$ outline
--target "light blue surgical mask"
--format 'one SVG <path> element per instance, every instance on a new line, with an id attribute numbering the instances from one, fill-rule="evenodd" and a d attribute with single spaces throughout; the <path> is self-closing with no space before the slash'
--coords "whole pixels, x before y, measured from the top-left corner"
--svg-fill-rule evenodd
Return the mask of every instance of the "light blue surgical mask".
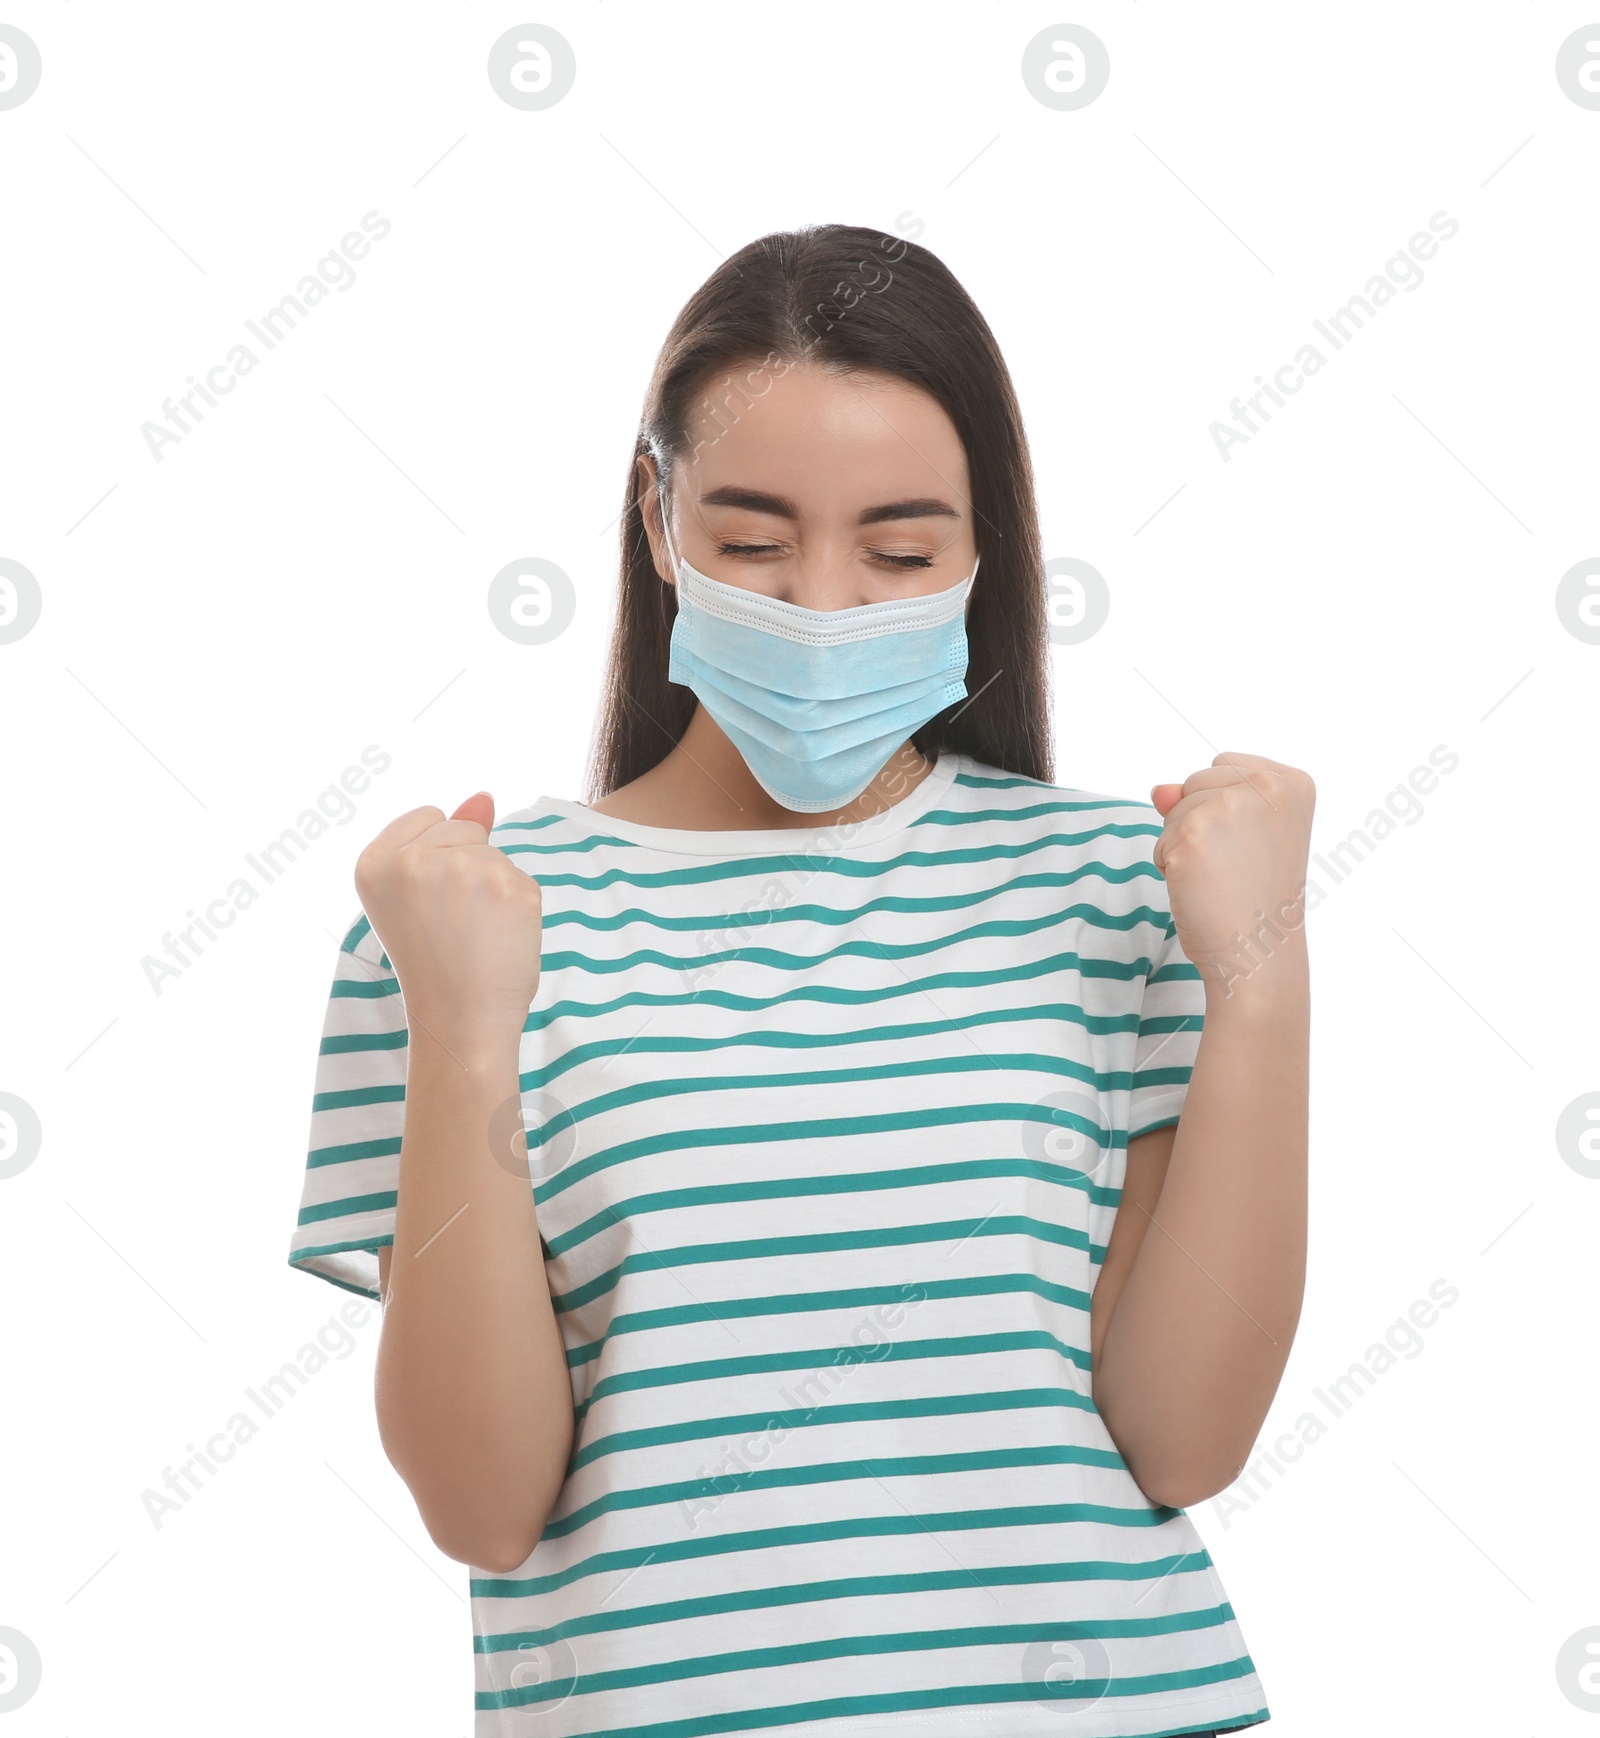
<path id="1" fill-rule="evenodd" d="M 670 639 L 669 680 L 689 687 L 737 747 L 762 788 L 784 807 L 804 813 L 841 809 L 863 792 L 897 749 L 914 731 L 967 692 L 964 680 L 968 657 L 964 612 L 978 566 L 962 581 L 936 593 L 830 611 L 810 609 L 712 579 L 676 556 L 677 612 Z"/>

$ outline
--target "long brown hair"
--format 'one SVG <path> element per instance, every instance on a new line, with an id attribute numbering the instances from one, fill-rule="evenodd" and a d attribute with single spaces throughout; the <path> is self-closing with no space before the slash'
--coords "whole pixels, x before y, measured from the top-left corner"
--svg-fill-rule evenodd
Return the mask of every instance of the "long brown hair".
<path id="1" fill-rule="evenodd" d="M 653 456 L 662 492 L 670 489 L 675 460 L 690 452 L 690 414 L 754 369 L 812 363 L 837 370 L 891 375 L 923 389 L 941 404 L 963 443 L 968 464 L 979 569 L 969 605 L 967 695 L 914 731 L 910 739 L 929 758 L 946 749 L 1030 778 L 1053 782 L 1046 596 L 1031 464 L 1014 389 L 993 334 L 973 301 L 943 262 L 915 242 L 869 227 L 829 224 L 764 235 L 727 259 L 686 302 L 667 335 L 649 386 L 625 492 L 618 605 L 585 800 L 596 801 L 657 765 L 684 734 L 697 702 L 690 688 L 668 681 L 670 638 L 678 600 L 655 568 L 641 510 L 640 456 Z M 738 420 L 737 388 L 720 399 L 721 413 Z"/>

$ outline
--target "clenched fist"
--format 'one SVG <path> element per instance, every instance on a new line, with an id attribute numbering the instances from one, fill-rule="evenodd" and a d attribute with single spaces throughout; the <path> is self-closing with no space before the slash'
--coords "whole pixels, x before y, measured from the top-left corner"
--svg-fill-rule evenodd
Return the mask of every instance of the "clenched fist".
<path id="1" fill-rule="evenodd" d="M 1227 752 L 1182 783 L 1152 786 L 1152 801 L 1165 821 L 1152 858 L 1166 880 L 1173 919 L 1183 952 L 1199 970 L 1209 991 L 1227 995 L 1277 949 L 1303 946 L 1304 902 L 1315 786 L 1306 772 L 1260 756 Z"/>
<path id="2" fill-rule="evenodd" d="M 408 1021 L 420 1025 L 454 1053 L 501 1047 L 520 1036 L 540 978 L 542 902 L 538 883 L 488 840 L 494 817 L 493 797 L 482 791 L 465 800 L 448 820 L 438 807 L 423 806 L 398 816 L 367 845 L 356 861 L 355 880 L 361 904 L 397 974 Z"/>

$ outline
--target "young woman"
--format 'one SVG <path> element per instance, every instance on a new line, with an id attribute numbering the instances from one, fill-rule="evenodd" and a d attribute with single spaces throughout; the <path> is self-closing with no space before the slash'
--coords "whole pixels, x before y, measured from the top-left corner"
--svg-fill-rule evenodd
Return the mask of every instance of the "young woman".
<path id="1" fill-rule="evenodd" d="M 714 1734 L 1143 1737 L 1235 1730 L 1269 1719 L 1263 1689 L 1216 1571 L 1185 1511 L 1237 1477 L 1273 1396 L 1299 1319 L 1305 1252 L 1308 989 L 1302 915 L 1313 786 L 1301 771 L 1234 752 L 1141 802 L 1053 782 L 1046 594 L 1027 449 L 1010 379 L 983 317 L 933 254 L 873 229 L 827 226 L 765 237 L 726 261 L 681 310 L 654 374 L 628 479 L 618 612 L 589 804 L 546 795 L 498 820 L 489 794 L 400 815 L 365 848 L 326 1018 L 294 1264 L 385 1303 L 376 1381 L 380 1437 L 439 1549 L 471 1567 L 479 1734 L 685 1738 Z"/>

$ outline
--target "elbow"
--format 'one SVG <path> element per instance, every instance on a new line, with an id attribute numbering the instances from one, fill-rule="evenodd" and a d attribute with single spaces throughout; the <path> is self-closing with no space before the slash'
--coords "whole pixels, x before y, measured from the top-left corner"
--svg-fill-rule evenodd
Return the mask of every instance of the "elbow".
<path id="1" fill-rule="evenodd" d="M 496 1576 L 510 1576 L 523 1566 L 532 1555 L 537 1542 L 537 1537 L 527 1541 L 492 1540 L 463 1560 Z"/>
<path id="2" fill-rule="evenodd" d="M 444 1525 L 435 1526 L 424 1515 L 424 1523 L 435 1546 L 446 1556 L 469 1567 L 480 1569 L 497 1576 L 511 1575 L 531 1558 L 543 1528 L 529 1536 L 514 1534 L 481 1534 L 455 1531 Z"/>
<path id="3" fill-rule="evenodd" d="M 542 1501 L 543 1494 L 519 1492 L 517 1502 L 490 1503 L 480 1500 L 462 1501 L 462 1478 L 453 1474 L 441 1481 L 437 1474 L 427 1477 L 395 1467 L 409 1489 L 419 1517 L 436 1548 L 453 1561 L 497 1575 L 509 1575 L 526 1563 L 542 1536 L 554 1496 Z"/>
<path id="4" fill-rule="evenodd" d="M 414 1446 L 383 1432 L 380 1422 L 380 1435 L 391 1465 L 409 1491 L 422 1523 L 436 1548 L 451 1560 L 497 1575 L 510 1575 L 528 1561 L 540 1539 L 560 1492 L 566 1466 L 545 1468 L 541 1478 L 520 1477 L 513 1483 L 503 1477 L 495 1487 L 478 1466 L 462 1464 L 458 1456 L 441 1463 L 416 1452 Z"/>
<path id="5" fill-rule="evenodd" d="M 471 1565 L 485 1569 L 494 1576 L 509 1576 L 524 1565 L 532 1555 L 536 1540 L 529 1544 L 514 1544 L 508 1548 L 491 1546 L 487 1553 L 480 1553 L 470 1559 Z"/>
<path id="6" fill-rule="evenodd" d="M 494 1575 L 511 1575 L 529 1560 L 543 1533 L 554 1497 L 547 1501 L 536 1494 L 518 1492 L 518 1501 L 463 1503 L 453 1480 L 447 1489 L 433 1488 L 425 1494 L 414 1485 L 410 1488 L 419 1514 L 432 1541 L 442 1553 L 453 1560 Z"/>
<path id="7" fill-rule="evenodd" d="M 1186 1509 L 1216 1493 L 1220 1486 L 1214 1488 L 1205 1482 L 1181 1477 L 1148 1481 L 1139 1478 L 1140 1487 L 1152 1503 L 1178 1510 Z"/>
<path id="8" fill-rule="evenodd" d="M 1132 1415 L 1139 1428 L 1121 1418 L 1117 1392 L 1097 1370 L 1094 1379 L 1094 1403 L 1124 1463 L 1139 1488 L 1151 1502 L 1180 1511 L 1217 1496 L 1235 1482 L 1248 1464 L 1260 1418 L 1249 1419 L 1250 1436 L 1243 1436 L 1246 1420 L 1220 1417 L 1217 1407 L 1175 1409 L 1173 1405 L 1154 1406 L 1144 1395 L 1136 1396 Z"/>
<path id="9" fill-rule="evenodd" d="M 1150 1501 L 1175 1509 L 1186 1509 L 1217 1495 L 1228 1488 L 1243 1469 L 1244 1462 L 1238 1459 L 1225 1467 L 1215 1462 L 1187 1461 L 1164 1467 L 1157 1472 L 1149 1472 L 1130 1466 L 1137 1483 Z"/>

